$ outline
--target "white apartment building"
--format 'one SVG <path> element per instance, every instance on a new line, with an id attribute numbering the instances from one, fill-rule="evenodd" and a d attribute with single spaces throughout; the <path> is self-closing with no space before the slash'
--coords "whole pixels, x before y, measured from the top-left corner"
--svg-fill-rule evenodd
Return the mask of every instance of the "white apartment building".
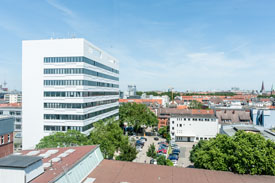
<path id="1" fill-rule="evenodd" d="M 22 94 L 19 94 L 15 93 L 17 94 L 11 93 L 9 94 L 5 94 L 4 96 L 4 100 L 9 103 L 21 103 L 22 101 Z"/>
<path id="2" fill-rule="evenodd" d="M 220 126 L 219 128 L 218 119 L 212 114 L 172 114 L 170 120 L 170 131 L 171 139 L 176 141 L 177 142 L 193 142 L 201 140 L 206 140 L 215 137 L 219 132 Z"/>
<path id="3" fill-rule="evenodd" d="M 22 94 L 23 98 L 22 103 L 22 123 L 23 149 L 34 148 L 37 143 L 45 136 L 57 131 L 66 131 L 71 129 L 81 131 L 82 133 L 89 134 L 93 127 L 93 123 L 97 121 L 118 115 L 119 83 L 119 62 L 114 58 L 84 39 L 75 38 L 71 39 L 60 39 L 23 41 L 22 46 Z"/>

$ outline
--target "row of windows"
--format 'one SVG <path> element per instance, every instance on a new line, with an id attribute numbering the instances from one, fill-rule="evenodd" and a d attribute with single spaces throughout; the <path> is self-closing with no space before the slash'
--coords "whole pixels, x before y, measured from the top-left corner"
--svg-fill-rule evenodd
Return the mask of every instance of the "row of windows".
<path id="1" fill-rule="evenodd" d="M 4 136 L 1 136 L 0 145 L 4 144 L 5 143 L 5 139 Z M 7 143 L 11 142 L 10 141 L 10 134 L 8 134 L 8 139 Z"/>
<path id="2" fill-rule="evenodd" d="M 119 85 L 115 84 L 106 83 L 102 82 L 91 81 L 85 80 L 44 80 L 44 85 L 49 86 L 49 85 L 53 86 L 57 86 L 72 85 L 76 85 L 89 86 L 93 86 L 106 87 L 119 88 Z"/>
<path id="3" fill-rule="evenodd" d="M 119 71 L 110 67 L 105 65 L 98 62 L 85 57 L 45 57 L 44 59 L 44 63 L 54 63 L 71 62 L 82 62 L 98 67 L 109 71 L 112 72 L 119 74 Z"/>
<path id="4" fill-rule="evenodd" d="M 92 123 L 90 124 L 82 127 L 80 126 L 51 126 L 45 125 L 44 127 L 44 131 L 60 131 L 75 130 L 82 132 L 83 132 L 90 129 L 91 128 L 92 128 L 94 123 Z M 119 113 L 117 113 L 109 117 L 106 118 L 111 118 L 119 115 L 117 114 Z"/>
<path id="5" fill-rule="evenodd" d="M 81 92 L 69 91 L 53 92 L 49 91 L 45 91 L 44 93 L 44 97 L 86 97 L 101 96 L 118 95 L 119 95 L 119 92 L 102 92 L 104 91 L 100 92 Z"/>
<path id="6" fill-rule="evenodd" d="M 44 108 L 80 108 L 82 109 L 96 106 L 108 104 L 118 102 L 117 98 L 112 100 L 108 100 L 100 101 L 85 103 L 44 103 Z"/>
<path id="7" fill-rule="evenodd" d="M 9 111 L 9 115 L 15 116 L 14 115 L 20 116 L 21 115 L 21 111 Z M 4 112 L 2 111 L 0 111 L 0 115 L 3 115 Z"/>
<path id="8" fill-rule="evenodd" d="M 206 118 L 177 118 L 178 121 L 192 121 L 190 120 L 197 121 L 211 121 L 209 120 L 214 121 L 216 120 L 212 118 L 211 119 L 207 118 Z"/>
<path id="9" fill-rule="evenodd" d="M 44 74 L 84 74 L 100 77 L 113 80 L 118 81 L 119 81 L 119 78 L 117 77 L 112 76 L 98 72 L 82 68 L 59 68 L 57 69 L 44 69 Z"/>
<path id="10" fill-rule="evenodd" d="M 85 120 L 102 114 L 118 109 L 118 106 L 114 106 L 116 107 L 113 107 L 105 109 L 98 111 L 83 115 L 75 115 L 59 114 L 44 114 L 44 119 L 49 120 Z"/>

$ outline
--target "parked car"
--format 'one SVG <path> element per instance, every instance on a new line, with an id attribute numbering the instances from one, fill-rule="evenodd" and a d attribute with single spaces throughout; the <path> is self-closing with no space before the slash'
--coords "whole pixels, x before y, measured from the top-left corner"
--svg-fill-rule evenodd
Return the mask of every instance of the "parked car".
<path id="1" fill-rule="evenodd" d="M 164 144 L 160 144 L 160 146 L 168 148 L 168 145 Z"/>
<path id="2" fill-rule="evenodd" d="M 138 144 L 144 146 L 144 142 L 143 142 L 139 140 L 137 140 L 136 142 L 136 146 Z"/>
<path id="3" fill-rule="evenodd" d="M 168 143 L 163 141 L 157 143 L 160 144 L 164 144 L 168 146 Z"/>
<path id="4" fill-rule="evenodd" d="M 174 154 L 170 154 L 168 157 L 168 159 L 172 161 L 173 160 L 178 160 L 179 157 L 178 156 Z"/>
<path id="5" fill-rule="evenodd" d="M 158 141 L 160 139 L 158 137 L 154 137 L 154 140 Z"/>
<path id="6" fill-rule="evenodd" d="M 167 152 L 167 150 L 165 149 L 159 149 L 157 152 L 157 153 L 162 152 L 164 154 L 168 153 Z"/>
<path id="7" fill-rule="evenodd" d="M 151 159 L 150 162 L 150 164 L 157 164 L 157 160 L 155 159 Z"/>
<path id="8" fill-rule="evenodd" d="M 180 153 L 180 149 L 173 149 L 172 151 L 173 155 L 175 153 L 179 154 Z"/>
<path id="9" fill-rule="evenodd" d="M 147 138 L 143 137 L 140 137 L 140 141 L 141 140 L 147 141 Z"/>
<path id="10" fill-rule="evenodd" d="M 177 166 L 177 160 L 171 160 L 174 166 Z"/>

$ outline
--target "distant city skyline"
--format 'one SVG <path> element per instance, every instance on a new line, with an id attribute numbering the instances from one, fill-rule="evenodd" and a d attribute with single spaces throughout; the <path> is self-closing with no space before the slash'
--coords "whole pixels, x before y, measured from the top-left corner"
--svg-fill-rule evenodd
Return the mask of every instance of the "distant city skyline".
<path id="1" fill-rule="evenodd" d="M 241 89 L 260 90 L 262 81 L 264 81 L 265 90 L 269 91 L 275 82 L 274 72 L 275 68 L 275 34 L 274 30 L 275 2 L 268 0 L 263 3 L 255 0 L 209 1 L 201 0 L 195 1 L 169 0 L 136 1 L 118 0 L 94 0 L 72 1 L 51 0 L 39 1 L 31 0 L 27 1 L 3 0 L 0 7 L 0 85 L 6 80 L 8 88 L 21 90 L 22 40 L 44 39 L 74 37 L 86 39 L 115 56 L 120 62 L 120 89 L 126 91 L 128 84 L 135 84 L 138 91 L 161 90 L 166 90 L 170 87 L 174 87 L 176 91 L 197 90 L 228 90 L 232 87 L 237 87 Z"/>

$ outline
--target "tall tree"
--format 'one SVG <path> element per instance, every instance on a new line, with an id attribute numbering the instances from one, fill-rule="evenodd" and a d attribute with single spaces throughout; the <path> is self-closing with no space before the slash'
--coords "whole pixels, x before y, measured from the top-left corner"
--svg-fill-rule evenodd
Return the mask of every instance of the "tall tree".
<path id="1" fill-rule="evenodd" d="M 102 121 L 95 122 L 93 131 L 90 133 L 89 138 L 90 144 L 100 144 L 100 148 L 104 156 L 104 158 L 111 159 L 112 159 L 116 150 L 117 152 L 122 145 L 123 144 L 128 142 L 128 138 L 127 138 L 123 135 L 123 131 L 120 127 L 118 121 L 114 121 L 114 119 L 110 119 L 105 122 L 101 120 Z"/>
<path id="2" fill-rule="evenodd" d="M 146 154 L 147 154 L 147 156 L 155 159 L 157 157 L 156 150 L 154 143 L 150 144 L 150 145 Z"/>
<path id="3" fill-rule="evenodd" d="M 78 131 L 73 130 L 69 130 L 66 132 L 57 132 L 51 135 L 43 137 L 40 141 L 36 146 L 36 148 L 40 149 L 41 148 L 46 148 L 63 147 L 74 146 L 87 145 L 88 143 L 88 138 L 83 134 Z"/>
<path id="4" fill-rule="evenodd" d="M 156 116 L 147 106 L 143 104 L 131 103 L 124 103 L 120 106 L 119 111 L 119 118 L 122 125 L 125 122 L 129 123 L 128 124 L 128 126 L 133 126 L 136 132 L 137 131 L 141 128 L 142 124 L 143 125 L 147 126 L 145 127 L 152 126 L 156 126 L 158 123 L 157 117 Z"/>
<path id="5" fill-rule="evenodd" d="M 190 161 L 193 162 L 196 168 L 201 168 L 214 170 L 231 171 L 236 173 L 245 174 L 273 175 L 275 175 L 275 142 L 268 140 L 264 139 L 264 137 L 259 134 L 247 133 L 243 131 L 239 131 L 232 137 L 227 137 L 229 136 L 219 134 L 215 139 L 211 139 L 208 141 L 201 141 L 196 145 L 192 149 L 190 157 Z"/>

